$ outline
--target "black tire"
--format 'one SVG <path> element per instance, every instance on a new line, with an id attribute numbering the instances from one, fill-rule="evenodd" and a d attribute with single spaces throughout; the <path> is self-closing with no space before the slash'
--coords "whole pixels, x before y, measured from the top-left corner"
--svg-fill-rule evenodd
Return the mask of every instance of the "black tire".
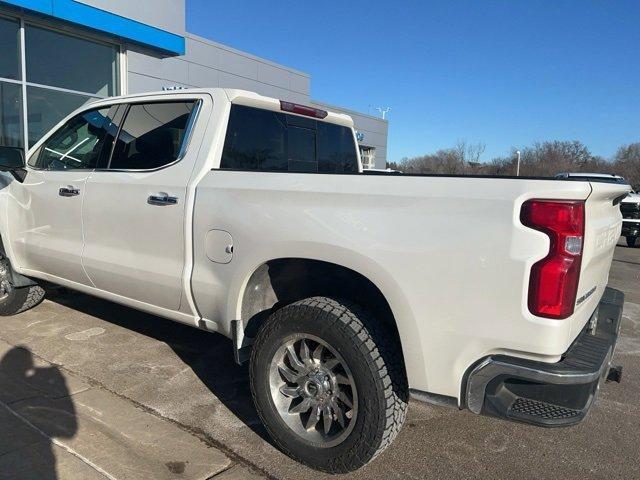
<path id="1" fill-rule="evenodd" d="M 38 305 L 43 300 L 45 293 L 44 289 L 39 286 L 28 286 L 30 287 L 17 288 L 13 289 L 0 300 L 0 316 L 11 316 L 28 310 Z"/>
<path id="2" fill-rule="evenodd" d="M 637 238 L 639 237 L 633 236 L 628 236 L 627 235 L 626 240 L 628 247 L 633 248 L 636 246 Z"/>
<path id="3" fill-rule="evenodd" d="M 391 444 L 404 423 L 408 402 L 408 390 L 405 369 L 397 334 L 377 321 L 357 305 L 325 297 L 311 297 L 286 306 L 272 314 L 260 328 L 252 349 L 250 365 L 250 374 L 252 395 L 260 418 L 277 446 L 291 457 L 313 468 L 332 473 L 346 473 L 359 468 L 371 461 Z M 269 373 L 273 358 L 287 339 L 296 334 L 312 335 L 327 343 L 341 355 L 351 372 L 357 391 L 357 412 L 352 430 L 339 444 L 331 446 L 317 446 L 311 445 L 289 428 L 276 409 L 270 390 Z"/>

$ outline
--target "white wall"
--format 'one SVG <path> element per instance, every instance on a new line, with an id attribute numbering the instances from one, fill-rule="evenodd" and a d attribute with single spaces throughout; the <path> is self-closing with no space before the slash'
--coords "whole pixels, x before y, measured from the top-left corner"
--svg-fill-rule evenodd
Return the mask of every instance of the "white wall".
<path id="1" fill-rule="evenodd" d="M 270 96 L 303 103 L 309 103 L 309 92 L 310 80 L 309 75 L 202 38 L 188 34 L 186 40 L 186 54 L 181 57 L 163 57 L 151 50 L 137 46 L 127 46 L 128 79 L 128 93 L 134 93 L 161 89 L 168 86 L 201 87 L 229 87 L 246 89 Z"/>
<path id="2" fill-rule="evenodd" d="M 153 0 L 152 2 L 136 0 L 74 0 L 120 16 L 134 20 L 144 24 L 182 36 L 185 34 L 185 0 Z"/>
<path id="3" fill-rule="evenodd" d="M 310 94 L 310 75 L 269 61 L 212 41 L 186 33 L 186 55 L 179 57 L 164 57 L 152 50 L 135 45 L 127 45 L 127 93 L 139 93 L 175 86 L 188 87 L 224 87 L 245 89 L 269 96 L 304 104 L 315 105 L 319 108 L 346 113 L 352 116 L 358 131 L 365 136 L 361 144 L 376 148 L 376 168 L 386 168 L 388 122 L 381 119 L 321 102 L 313 101 Z"/>

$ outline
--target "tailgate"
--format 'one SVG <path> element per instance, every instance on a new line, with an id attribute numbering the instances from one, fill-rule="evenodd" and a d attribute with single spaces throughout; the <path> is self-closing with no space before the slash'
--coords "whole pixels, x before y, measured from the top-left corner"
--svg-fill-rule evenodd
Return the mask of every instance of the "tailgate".
<path id="1" fill-rule="evenodd" d="M 591 182 L 592 192 L 587 199 L 585 205 L 585 229 L 582 264 L 575 312 L 572 317 L 571 336 L 571 341 L 578 335 L 594 311 L 606 287 L 615 247 L 620 236 L 622 224 L 622 217 L 619 204 L 622 197 L 630 191 L 630 186 L 627 185 Z"/>

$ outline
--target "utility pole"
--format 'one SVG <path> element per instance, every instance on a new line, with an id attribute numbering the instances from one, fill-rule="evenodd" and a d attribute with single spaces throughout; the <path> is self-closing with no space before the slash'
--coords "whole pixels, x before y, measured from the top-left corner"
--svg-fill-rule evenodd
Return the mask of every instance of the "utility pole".
<path id="1" fill-rule="evenodd" d="M 521 157 L 521 153 L 518 149 L 516 152 L 517 158 L 517 167 L 516 176 L 520 176 L 520 171 Z"/>
<path id="2" fill-rule="evenodd" d="M 379 113 L 380 112 L 382 119 L 385 120 L 386 118 L 386 114 L 392 109 L 389 107 L 384 107 L 386 108 L 381 107 L 377 107 L 376 109 Z"/>

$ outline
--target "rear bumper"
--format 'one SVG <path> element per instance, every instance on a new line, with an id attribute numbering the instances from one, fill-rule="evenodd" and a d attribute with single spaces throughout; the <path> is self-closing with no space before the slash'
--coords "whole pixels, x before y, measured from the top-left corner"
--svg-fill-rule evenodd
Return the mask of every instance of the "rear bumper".
<path id="1" fill-rule="evenodd" d="M 590 322 L 559 361 L 551 364 L 502 355 L 496 355 L 485 358 L 467 372 L 464 398 L 467 408 L 476 413 L 548 427 L 573 425 L 584 419 L 595 399 L 598 389 L 607 376 L 620 327 L 624 294 L 617 290 L 607 288 Z"/>

